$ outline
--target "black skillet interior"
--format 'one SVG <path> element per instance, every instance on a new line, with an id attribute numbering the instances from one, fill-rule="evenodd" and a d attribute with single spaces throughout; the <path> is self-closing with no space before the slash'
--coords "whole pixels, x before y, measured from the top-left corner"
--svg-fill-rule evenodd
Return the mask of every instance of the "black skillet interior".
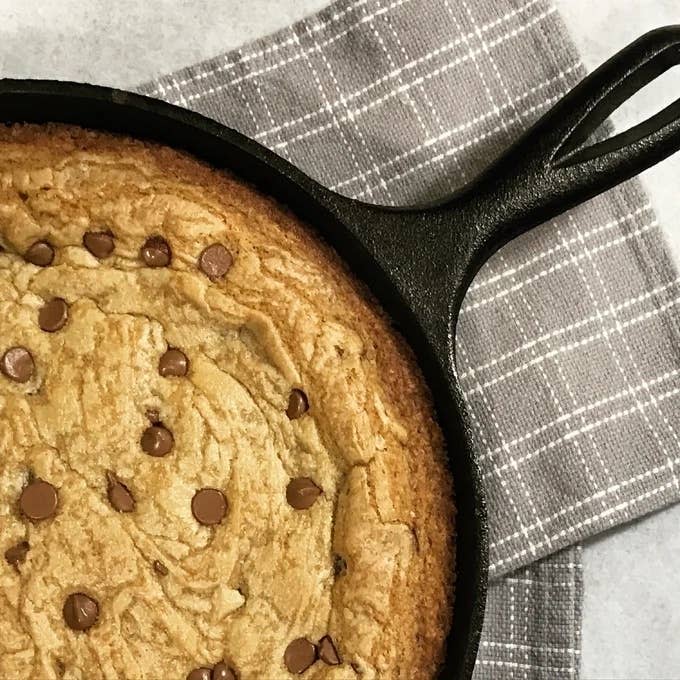
<path id="1" fill-rule="evenodd" d="M 0 80 L 0 119 L 5 122 L 63 122 L 150 139 L 187 151 L 217 168 L 226 168 L 283 202 L 321 233 L 377 297 L 414 350 L 433 395 L 439 420 L 446 437 L 457 500 L 456 603 L 441 678 L 471 678 L 481 631 L 486 593 L 487 551 L 486 513 L 480 475 L 472 452 L 470 430 L 455 371 L 455 323 L 468 284 L 486 259 L 511 238 L 636 174 L 680 148 L 680 99 L 638 126 L 605 141 L 587 146 L 589 136 L 616 107 L 655 77 L 680 62 L 680 27 L 669 27 L 645 35 L 584 80 L 535 125 L 518 143 L 468 187 L 433 206 L 393 209 L 361 203 L 330 192 L 279 157 L 236 132 L 196 114 L 155 100 L 107 88 L 51 81 Z"/>

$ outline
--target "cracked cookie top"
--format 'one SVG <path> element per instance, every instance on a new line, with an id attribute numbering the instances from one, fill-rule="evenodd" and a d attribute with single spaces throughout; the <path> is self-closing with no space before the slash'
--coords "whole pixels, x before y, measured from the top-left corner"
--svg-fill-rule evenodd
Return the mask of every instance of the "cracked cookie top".
<path id="1" fill-rule="evenodd" d="M 425 386 L 411 354 L 366 293 L 327 246 L 283 208 L 232 177 L 167 148 L 66 126 L 11 126 L 0 130 L 0 549 L 0 678 L 190 678 L 194 680 L 317 678 L 432 678 L 441 657 L 453 600 L 454 511 L 441 437 Z"/>

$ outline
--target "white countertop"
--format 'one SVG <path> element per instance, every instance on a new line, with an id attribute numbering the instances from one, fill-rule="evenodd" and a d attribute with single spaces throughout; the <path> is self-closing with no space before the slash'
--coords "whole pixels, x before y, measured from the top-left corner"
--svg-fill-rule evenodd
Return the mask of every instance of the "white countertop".
<path id="1" fill-rule="evenodd" d="M 326 5 L 328 0 L 125 0 L 117 2 L 70 0 L 49 3 L 39 0 L 0 0 L 0 76 L 74 79 L 128 87 L 152 77 L 214 55 L 275 30 Z M 680 678 L 680 606 L 680 574 L 674 559 L 680 552 L 680 505 L 590 541 L 584 549 L 585 598 L 583 632 L 583 677 L 588 680 Z M 679 0 L 556 0 L 589 67 L 595 66 L 648 29 L 680 21 Z M 677 190 L 680 167 L 680 154 L 643 176 L 673 250 L 680 265 L 680 197 Z M 641 119 L 641 112 L 652 113 L 680 94 L 680 72 L 643 92 L 615 120 L 622 126 Z"/>

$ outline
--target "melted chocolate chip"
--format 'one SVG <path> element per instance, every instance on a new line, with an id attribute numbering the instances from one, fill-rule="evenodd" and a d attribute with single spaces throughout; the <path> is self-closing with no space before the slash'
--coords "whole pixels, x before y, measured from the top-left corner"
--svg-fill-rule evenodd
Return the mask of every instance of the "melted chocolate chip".
<path id="1" fill-rule="evenodd" d="M 170 348 L 160 357 L 158 369 L 159 373 L 162 377 L 183 377 L 187 375 L 189 362 L 185 354 L 177 348 Z"/>
<path id="2" fill-rule="evenodd" d="M 19 500 L 19 504 L 22 512 L 27 518 L 33 521 L 38 521 L 50 518 L 56 513 L 58 502 L 58 494 L 56 489 L 52 484 L 40 479 L 36 479 L 23 489 Z"/>
<path id="3" fill-rule="evenodd" d="M 21 541 L 5 551 L 4 556 L 8 564 L 15 567 L 24 562 L 30 547 L 29 543 L 26 541 Z"/>
<path id="4" fill-rule="evenodd" d="M 48 241 L 41 240 L 32 244 L 25 253 L 24 257 L 26 261 L 37 266 L 44 267 L 51 265 L 54 259 L 55 253 L 53 246 Z"/>
<path id="5" fill-rule="evenodd" d="M 213 668 L 211 676 L 211 680 L 237 680 L 237 677 L 235 673 L 224 661 L 220 661 Z"/>
<path id="6" fill-rule="evenodd" d="M 62 329 L 68 320 L 68 304 L 61 298 L 53 298 L 40 309 L 38 319 L 40 328 L 44 331 L 52 333 Z"/>
<path id="7" fill-rule="evenodd" d="M 152 268 L 165 267 L 170 264 L 172 257 L 171 249 L 169 243 L 163 238 L 159 236 L 154 236 L 149 238 L 141 248 L 140 255 L 145 264 Z"/>
<path id="8" fill-rule="evenodd" d="M 109 501 L 114 509 L 119 512 L 128 513 L 134 511 L 135 507 L 135 499 L 127 486 L 121 482 L 119 478 L 112 471 L 107 471 L 107 493 Z"/>
<path id="9" fill-rule="evenodd" d="M 233 263 L 233 258 L 231 254 L 223 244 L 215 243 L 205 248 L 200 255 L 198 261 L 199 268 L 211 281 L 215 281 L 226 275 Z"/>
<path id="10" fill-rule="evenodd" d="M 331 666 L 340 664 L 341 660 L 331 636 L 325 635 L 319 642 L 318 647 L 320 660 L 326 664 Z"/>
<path id="11" fill-rule="evenodd" d="M 347 569 L 347 563 L 344 557 L 335 553 L 333 556 L 333 568 L 334 576 L 337 577 L 344 575 Z"/>
<path id="12" fill-rule="evenodd" d="M 191 506 L 192 512 L 195 518 L 200 524 L 208 526 L 219 524 L 225 517 L 227 510 L 227 502 L 225 496 L 220 490 L 212 488 L 204 488 L 197 491 L 192 500 Z"/>
<path id="13" fill-rule="evenodd" d="M 6 351 L 0 360 L 0 370 L 5 376 L 14 381 L 20 383 L 26 383 L 33 375 L 35 368 L 34 360 L 29 350 L 23 347 L 12 347 Z"/>
<path id="14" fill-rule="evenodd" d="M 160 576 L 167 576 L 170 572 L 164 563 L 158 560 L 154 560 L 153 565 L 154 571 Z"/>
<path id="15" fill-rule="evenodd" d="M 194 669 L 187 674 L 186 680 L 211 680 L 211 669 L 204 667 L 200 667 L 195 669 Z"/>
<path id="16" fill-rule="evenodd" d="M 316 662 L 317 654 L 317 650 L 314 644 L 305 638 L 299 638 L 292 641 L 287 647 L 284 654 L 284 662 L 289 672 L 296 674 L 301 674 Z"/>
<path id="17" fill-rule="evenodd" d="M 69 595 L 66 599 L 62 611 L 64 619 L 68 627 L 76 631 L 84 631 L 89 629 L 97 622 L 99 615 L 99 606 L 97 601 L 84 593 L 77 592 Z"/>
<path id="18" fill-rule="evenodd" d="M 290 506 L 298 510 L 304 510 L 311 507 L 322 493 L 322 489 L 317 486 L 312 479 L 305 477 L 299 477 L 291 480 L 287 486 L 286 493 L 286 499 Z"/>
<path id="19" fill-rule="evenodd" d="M 113 234 L 109 231 L 88 231 L 83 236 L 83 245 L 90 253 L 99 259 L 105 259 L 111 256 L 115 248 L 115 244 Z"/>
<path id="20" fill-rule="evenodd" d="M 161 424 L 155 424 L 146 429 L 141 438 L 141 446 L 144 452 L 154 457 L 162 457 L 170 453 L 174 445 L 174 439 L 172 433 Z"/>
<path id="21" fill-rule="evenodd" d="M 308 410 L 309 406 L 308 400 L 306 395 L 301 389 L 293 389 L 290 394 L 286 414 L 290 420 L 298 419 Z"/>

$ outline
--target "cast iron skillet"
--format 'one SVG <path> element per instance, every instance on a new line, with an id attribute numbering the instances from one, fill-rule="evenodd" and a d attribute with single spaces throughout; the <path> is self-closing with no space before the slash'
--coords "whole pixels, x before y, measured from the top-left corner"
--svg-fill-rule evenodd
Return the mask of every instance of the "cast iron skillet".
<path id="1" fill-rule="evenodd" d="M 472 184 L 435 205 L 395 209 L 355 201 L 327 190 L 281 158 L 246 137 L 207 118 L 147 97 L 101 87 L 52 81 L 0 80 L 0 120 L 37 122 L 60 121 L 154 140 L 185 150 L 219 168 L 226 168 L 283 202 L 320 232 L 372 291 L 414 350 L 432 393 L 446 439 L 457 499 L 456 603 L 441 677 L 464 679 L 472 675 L 483 618 L 487 573 L 487 526 L 482 481 L 472 453 L 470 427 L 456 375 L 454 334 L 458 312 L 469 283 L 487 258 L 510 239 L 646 169 L 680 148 L 680 99 L 637 127 L 598 143 L 587 144 L 591 134 L 619 104 L 668 68 L 680 63 L 680 26 L 653 31 L 622 51 L 578 85 Z"/>

